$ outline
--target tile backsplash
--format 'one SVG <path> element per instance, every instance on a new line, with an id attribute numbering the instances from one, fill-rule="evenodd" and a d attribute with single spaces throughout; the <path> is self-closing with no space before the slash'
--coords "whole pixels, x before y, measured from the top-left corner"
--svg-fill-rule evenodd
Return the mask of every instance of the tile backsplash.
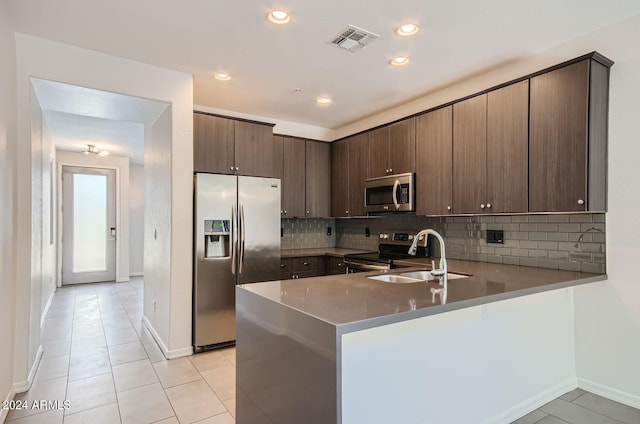
<path id="1" fill-rule="evenodd" d="M 587 214 L 574 214 L 520 215 L 441 217 L 422 217 L 407 215 L 394 215 L 376 218 L 352 219 L 336 219 L 336 247 L 370 250 L 376 250 L 378 242 L 378 233 L 390 230 L 402 230 L 417 231 L 424 228 L 433 228 L 440 232 L 445 239 L 448 258 L 566 270 L 602 273 L 606 272 L 605 215 L 601 213 Z M 487 244 L 486 239 L 486 230 L 504 230 L 504 244 Z M 370 238 L 364 235 L 369 226 Z"/>
<path id="2" fill-rule="evenodd" d="M 321 248 L 332 247 L 336 247 L 336 228 L 335 219 L 331 218 L 310 218 L 294 219 L 281 219 L 281 231 L 282 229 L 281 246 L 282 249 Z M 331 235 L 327 235 L 327 231 L 330 226 L 331 230 Z"/>

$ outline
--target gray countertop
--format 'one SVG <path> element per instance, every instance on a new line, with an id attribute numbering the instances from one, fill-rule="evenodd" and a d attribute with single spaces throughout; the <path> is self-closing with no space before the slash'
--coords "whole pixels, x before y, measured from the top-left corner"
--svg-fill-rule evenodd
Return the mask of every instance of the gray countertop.
<path id="1" fill-rule="evenodd" d="M 272 301 L 292 308 L 336 326 L 340 334 L 421 317 L 531 294 L 604 280 L 607 274 L 595 274 L 528 267 L 455 260 L 448 260 L 449 272 L 467 274 L 469 278 L 449 280 L 447 304 L 441 305 L 437 296 L 436 303 L 432 303 L 431 287 L 438 287 L 437 282 L 400 284 L 387 283 L 366 278 L 379 272 L 334 275 L 310 278 L 247 284 L 240 287 Z M 396 263 L 409 267 L 401 270 L 430 268 L 430 259 L 410 259 Z"/>

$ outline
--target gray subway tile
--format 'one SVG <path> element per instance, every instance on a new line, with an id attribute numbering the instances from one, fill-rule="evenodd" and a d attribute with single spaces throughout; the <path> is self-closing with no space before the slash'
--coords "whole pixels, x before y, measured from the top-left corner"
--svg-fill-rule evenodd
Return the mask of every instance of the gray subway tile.
<path id="1" fill-rule="evenodd" d="M 526 231 L 530 232 L 533 231 L 537 231 L 537 224 L 525 223 L 521 223 L 523 224 L 519 224 L 519 230 L 522 231 Z"/>
<path id="2" fill-rule="evenodd" d="M 534 223 L 547 223 L 548 221 L 548 216 L 546 215 L 533 215 L 529 216 L 529 222 Z"/>
<path id="3" fill-rule="evenodd" d="M 520 265 L 523 266 L 538 267 L 538 259 L 532 258 L 520 258 Z"/>
<path id="4" fill-rule="evenodd" d="M 508 223 L 512 222 L 512 217 L 507 215 L 502 215 L 504 216 L 496 216 L 495 219 L 495 223 Z"/>
<path id="5" fill-rule="evenodd" d="M 527 232 L 515 231 L 513 232 L 505 232 L 505 238 L 517 239 L 518 240 L 528 240 L 529 238 L 529 233 Z"/>
<path id="6" fill-rule="evenodd" d="M 592 221 L 592 214 L 578 214 L 570 215 L 570 222 L 585 223 L 591 223 Z"/>
<path id="7" fill-rule="evenodd" d="M 550 223 L 545 224 L 538 224 L 538 231 L 555 232 L 559 231 L 558 230 L 558 224 L 554 223 Z"/>
<path id="8" fill-rule="evenodd" d="M 482 223 L 494 223 L 495 221 L 495 216 L 481 216 L 480 221 Z"/>
<path id="9" fill-rule="evenodd" d="M 576 262 L 566 261 L 559 261 L 558 264 L 559 264 L 559 268 L 560 270 L 573 271 L 580 271 L 580 263 Z"/>
<path id="10" fill-rule="evenodd" d="M 593 262 L 595 263 L 604 264 L 606 261 L 606 256 L 603 254 L 593 254 Z"/>
<path id="11" fill-rule="evenodd" d="M 572 223 L 567 223 L 563 224 L 558 224 L 558 231 L 571 233 L 572 232 L 580 232 L 580 224 Z"/>
<path id="12" fill-rule="evenodd" d="M 502 224 L 503 230 L 505 231 L 509 231 L 514 232 L 519 231 L 519 225 L 521 224 L 510 223 L 512 224 Z"/>
<path id="13" fill-rule="evenodd" d="M 538 247 L 538 241 L 523 240 L 519 242 L 519 247 L 525 249 L 537 249 Z"/>
<path id="14" fill-rule="evenodd" d="M 519 246 L 520 240 L 508 239 L 505 233 L 505 238 L 503 241 L 503 245 L 504 247 L 513 248 L 518 248 Z"/>
<path id="15" fill-rule="evenodd" d="M 503 257 L 498 255 L 487 255 L 487 262 L 494 263 L 502 264 L 503 262 Z"/>
<path id="16" fill-rule="evenodd" d="M 540 268 L 555 269 L 559 269 L 559 262 L 554 260 L 546 259 L 541 259 L 538 261 L 538 265 Z"/>
<path id="17" fill-rule="evenodd" d="M 529 219 L 530 217 L 526 215 L 515 215 L 511 217 L 511 222 L 516 223 L 525 223 L 529 222 Z"/>
<path id="18" fill-rule="evenodd" d="M 594 223 L 605 223 L 605 214 L 601 214 L 594 214 L 592 215 L 592 219 Z"/>
<path id="19" fill-rule="evenodd" d="M 568 260 L 568 252 L 564 251 L 549 251 L 548 254 L 548 258 L 554 260 Z"/>
<path id="20" fill-rule="evenodd" d="M 526 249 L 511 249 L 511 255 L 513 256 L 524 257 L 528 257 L 528 250 Z"/>
<path id="21" fill-rule="evenodd" d="M 548 233 L 547 238 L 548 240 L 553 241 L 568 241 L 568 233 L 560 232 L 550 232 L 552 233 Z"/>
<path id="22" fill-rule="evenodd" d="M 552 250 L 558 250 L 558 242 L 554 241 L 539 241 L 538 243 L 538 247 L 539 249 Z"/>
<path id="23" fill-rule="evenodd" d="M 494 223 L 490 223 L 488 224 L 487 225 L 487 229 L 490 230 L 503 230 L 503 225 L 507 225 L 506 224 Z"/>
<path id="24" fill-rule="evenodd" d="M 558 245 L 558 250 L 563 251 L 573 251 L 577 249 L 575 246 L 575 243 L 571 242 L 559 242 Z"/>
<path id="25" fill-rule="evenodd" d="M 540 258 L 547 258 L 547 252 L 546 250 L 542 250 L 534 249 L 535 250 L 530 250 L 528 251 L 528 255 L 529 257 Z"/>
<path id="26" fill-rule="evenodd" d="M 553 223 L 565 223 L 569 222 L 569 216 L 564 214 L 553 214 L 548 216 L 548 222 Z"/>
<path id="27" fill-rule="evenodd" d="M 481 247 L 480 252 L 480 253 L 489 254 L 495 254 L 495 248 L 491 247 Z"/>
<path id="28" fill-rule="evenodd" d="M 495 247 L 494 249 L 494 253 L 497 254 L 505 256 L 506 255 L 512 255 L 512 253 L 513 249 L 504 247 Z"/>
<path id="29" fill-rule="evenodd" d="M 503 264 L 514 265 L 519 265 L 520 263 L 520 258 L 509 256 L 503 256 Z"/>
<path id="30" fill-rule="evenodd" d="M 547 240 L 548 236 L 548 233 L 544 232 L 528 232 L 529 240 L 534 240 L 538 241 L 543 240 Z"/>
<path id="31" fill-rule="evenodd" d="M 582 272 L 599 273 L 601 274 L 606 272 L 605 269 L 605 264 L 598 264 L 583 262 L 581 263 L 580 264 L 580 269 Z"/>
<path id="32" fill-rule="evenodd" d="M 580 243 L 580 250 L 584 252 L 597 253 L 603 253 L 604 251 L 604 247 L 602 244 L 598 243 Z"/>
<path id="33" fill-rule="evenodd" d="M 603 223 L 584 223 L 580 224 L 580 231 L 587 231 L 591 230 L 597 232 L 604 233 L 605 229 L 605 224 Z"/>

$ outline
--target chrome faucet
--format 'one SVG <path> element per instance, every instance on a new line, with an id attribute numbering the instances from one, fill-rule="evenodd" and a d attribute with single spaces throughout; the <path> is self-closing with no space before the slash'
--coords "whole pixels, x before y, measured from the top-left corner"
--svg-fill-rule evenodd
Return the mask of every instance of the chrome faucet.
<path id="1" fill-rule="evenodd" d="M 446 303 L 447 293 L 447 285 L 448 281 L 447 276 L 448 271 L 447 266 L 444 240 L 438 232 L 432 229 L 423 229 L 415 236 L 408 253 L 411 255 L 415 256 L 417 251 L 417 246 L 422 237 L 424 237 L 424 245 L 427 246 L 428 242 L 428 235 L 430 234 L 436 237 L 439 243 L 440 251 L 440 258 L 438 268 L 435 268 L 435 263 L 432 259 L 432 264 L 431 275 L 439 278 L 439 284 L 442 288 L 431 288 L 432 300 L 435 304 L 435 295 L 439 293 L 442 305 Z"/>

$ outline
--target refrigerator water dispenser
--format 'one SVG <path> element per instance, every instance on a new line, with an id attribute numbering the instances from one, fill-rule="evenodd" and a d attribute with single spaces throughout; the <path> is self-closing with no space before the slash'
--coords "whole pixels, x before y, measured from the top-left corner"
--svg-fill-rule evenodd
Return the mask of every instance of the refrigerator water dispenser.
<path id="1" fill-rule="evenodd" d="M 230 245 L 229 241 L 230 233 L 230 220 L 204 220 L 204 248 L 204 258 L 221 258 L 230 256 Z"/>

